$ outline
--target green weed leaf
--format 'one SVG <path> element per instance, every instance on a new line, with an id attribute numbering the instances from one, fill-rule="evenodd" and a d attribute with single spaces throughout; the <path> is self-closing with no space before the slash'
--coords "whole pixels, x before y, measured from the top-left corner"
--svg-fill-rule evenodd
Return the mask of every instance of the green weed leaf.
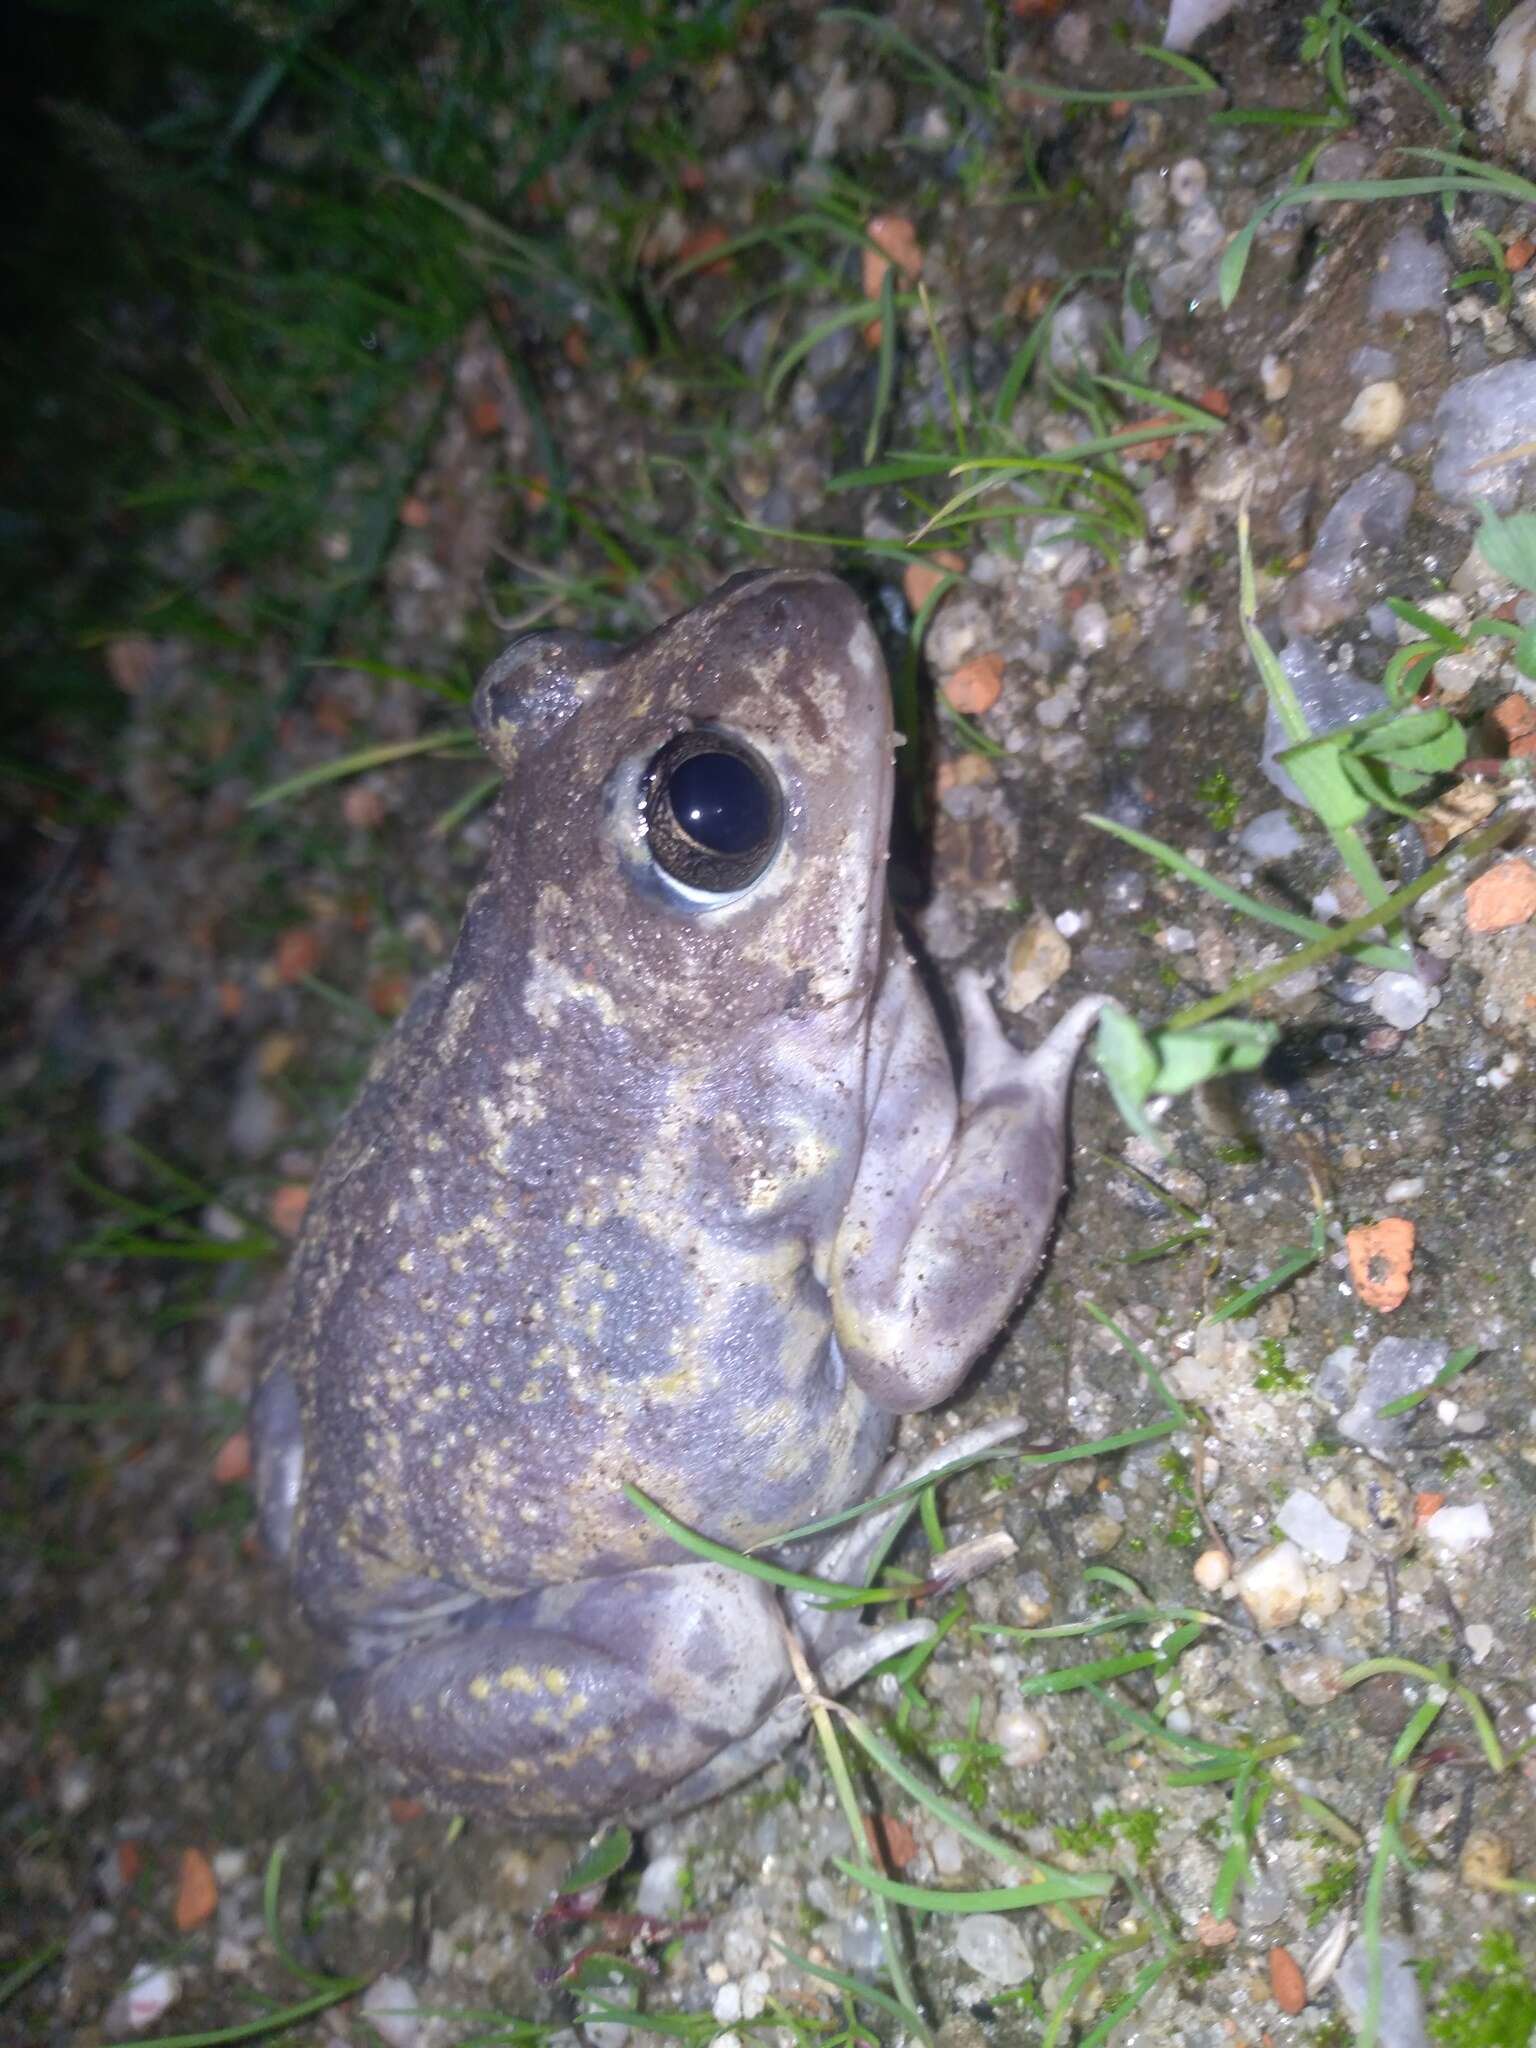
<path id="1" fill-rule="evenodd" d="M 633 1847 L 633 1838 L 627 1826 L 619 1825 L 605 1832 L 569 1869 L 560 1883 L 559 1892 L 564 1895 L 582 1892 L 604 1884 L 628 1863 Z"/>
<path id="2" fill-rule="evenodd" d="M 1485 501 L 1477 501 L 1481 522 L 1476 539 L 1476 546 L 1491 569 L 1498 575 L 1532 593 L 1536 593 L 1536 512 L 1517 512 L 1507 516 L 1499 514 Z"/>
<path id="3" fill-rule="evenodd" d="M 1361 822 L 1369 814 L 1371 799 L 1362 794 L 1343 763 L 1343 735 L 1327 733 L 1282 751 L 1276 758 L 1296 783 L 1308 805 L 1331 831 Z"/>

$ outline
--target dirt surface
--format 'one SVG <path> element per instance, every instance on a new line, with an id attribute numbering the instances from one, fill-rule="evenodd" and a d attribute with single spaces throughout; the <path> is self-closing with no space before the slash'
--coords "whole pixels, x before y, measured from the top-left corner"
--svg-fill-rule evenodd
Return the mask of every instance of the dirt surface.
<path id="1" fill-rule="evenodd" d="M 836 488 L 884 408 L 882 449 L 964 452 L 946 385 L 978 444 L 1017 349 L 1058 295 L 1059 378 L 1126 373 L 1103 332 L 1156 336 L 1136 374 L 1210 423 L 1124 463 L 1124 528 L 993 516 L 933 535 L 964 567 L 927 626 L 921 788 L 898 848 L 896 883 L 939 979 L 969 961 L 991 977 L 1021 1043 L 1094 988 L 1150 1024 L 1276 957 L 1283 941 L 1084 821 L 1102 814 L 1282 908 L 1358 910 L 1332 844 L 1259 770 L 1266 697 L 1239 632 L 1236 508 L 1251 503 L 1262 618 L 1374 681 L 1398 641 L 1381 599 L 1447 599 L 1458 622 L 1530 603 L 1472 554 L 1474 512 L 1434 486 L 1435 406 L 1451 382 L 1536 351 L 1536 209 L 1514 196 L 1333 205 L 1277 214 L 1229 312 L 1214 289 L 1219 249 L 1320 138 L 1311 128 L 1214 124 L 1214 111 L 1326 105 L 1298 7 L 1242 10 L 1195 46 L 1220 93 L 1063 107 L 1029 86 L 1167 88 L 1097 12 L 1040 5 L 993 22 L 1001 81 L 980 110 L 859 20 L 768 8 L 655 110 L 685 130 L 709 175 L 642 191 L 656 270 L 823 201 L 912 221 L 928 303 L 906 292 L 890 402 L 860 318 L 829 328 L 764 400 L 764 369 L 856 294 L 860 250 L 829 235 L 692 268 L 665 300 L 681 348 L 719 380 L 585 354 L 580 318 L 525 405 L 514 288 L 499 286 L 395 424 L 400 448 L 420 444 L 374 600 L 370 662 L 301 670 L 240 576 L 209 585 L 239 650 L 147 630 L 103 651 L 127 700 L 123 740 L 99 761 L 63 734 L 57 761 L 100 799 L 93 814 L 33 807 L 13 843 L 3 1038 L 5 1521 L 1 1972 L 37 1965 L 0 2003 L 0 2039 L 80 2045 L 233 2027 L 318 1995 L 305 1971 L 359 1982 L 283 2038 L 408 2044 L 541 2038 L 581 2019 L 563 1963 L 585 1946 L 628 1953 L 632 1925 L 536 1921 L 574 1851 L 431 1815 L 361 1768 L 340 1740 L 322 1661 L 254 1537 L 241 1427 L 277 1273 L 325 1140 L 381 1032 L 448 947 L 486 840 L 472 750 L 424 751 L 251 808 L 260 792 L 348 753 L 463 729 L 456 691 L 519 620 L 634 633 L 749 560 L 817 559 L 852 575 L 903 674 L 912 595 L 891 552 L 956 485 Z M 1422 1965 L 1380 2039 L 1524 2043 L 1536 2018 L 1536 1930 L 1536 1368 L 1536 921 L 1473 931 L 1457 873 L 1414 914 L 1431 970 L 1405 1012 L 1338 957 L 1255 1001 L 1282 1033 L 1265 1071 L 1171 1105 L 1168 1156 L 1129 1134 L 1087 1065 L 1076 1093 L 1072 1192 L 1045 1280 L 959 1402 L 902 1426 L 913 1448 L 1022 1407 L 1038 1446 L 1065 1447 L 1157 1425 L 1164 1404 L 1090 1302 L 1142 1344 L 1186 1409 L 1182 1426 L 1118 1453 L 964 1476 L 942 1498 L 949 1539 L 1004 1528 L 1018 1553 L 981 1582 L 904 1702 L 892 1677 L 858 1695 L 928 1781 L 1017 1853 L 1010 1868 L 885 1778 L 865 1784 L 890 1870 L 909 1884 L 982 1890 L 1023 1881 L 1031 1862 L 1117 1874 L 1101 1931 L 1111 1945 L 1057 2038 L 1148 2043 L 1350 2042 L 1337 1958 L 1376 1910 L 1386 1955 Z M 878 1983 L 879 1937 L 823 1760 L 809 1737 L 752 1786 L 645 1839 L 608 1903 L 688 1927 L 636 1943 L 643 2005 L 696 2037 L 846 2038 L 838 1992 L 783 1954 Z M 918 2001 L 947 2048 L 1040 2041 L 1085 1943 L 1056 1910 L 915 1915 L 904 1931 Z M 1389 175 L 1444 132 L 1409 78 L 1354 47 L 1337 176 Z M 1387 9 L 1375 32 L 1479 128 L 1487 19 L 1453 5 Z M 1444 687 L 1518 839 L 1529 792 L 1485 715 L 1512 696 L 1536 704 L 1503 639 L 1479 641 Z M 1329 508 L 1379 462 L 1412 479 L 1409 516 L 1352 557 L 1337 606 L 1304 587 Z M 683 537 L 667 555 L 595 573 L 579 532 L 546 546 L 547 427 L 578 505 Z M 1038 363 L 1015 389 L 1008 430 L 1036 453 L 1157 413 L 1064 408 Z M 1414 1224 L 1412 1276 L 1399 1307 L 1366 1307 L 1347 1235 L 1388 1217 Z M 1444 282 L 1417 314 L 1372 313 L 1371 289 L 1405 227 L 1445 251 Z M 940 6 L 879 17 L 965 79 L 982 75 L 981 12 Z M 601 265 L 620 174 L 576 160 L 557 199 Z M 1029 1689 L 1048 1670 L 1167 1645 L 1191 1610 L 1210 1620 L 1095 1691 Z M 1001 690 L 968 731 L 945 709 L 945 679 L 987 655 Z M 168 577 L 218 561 L 218 522 L 192 508 L 165 545 Z M 1392 384 L 1403 419 L 1375 448 L 1343 423 L 1363 384 Z M 998 1637 L 1114 1610 L 1152 1613 L 1108 1636 Z M 1372 831 L 1390 880 L 1412 880 L 1425 855 L 1384 819 Z M 1224 1321 L 1217 1305 L 1310 1245 L 1303 1271 Z M 1393 1419 L 1375 1412 L 1471 1348 L 1462 1376 Z M 1234 1745 L 1261 1758 L 1193 1785 L 1172 1778 Z M 1426 1735 L 1427 1666 L 1461 1684 Z M 1393 1797 L 1402 1858 L 1378 1854 Z M 448 702 L 378 664 L 449 683 Z M 1299 2014 L 1285 1959 L 1313 1980 Z"/>

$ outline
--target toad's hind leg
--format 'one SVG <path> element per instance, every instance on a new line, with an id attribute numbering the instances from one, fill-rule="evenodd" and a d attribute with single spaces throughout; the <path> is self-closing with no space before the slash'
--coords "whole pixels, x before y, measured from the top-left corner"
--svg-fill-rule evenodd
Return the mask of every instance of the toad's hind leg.
<path id="1" fill-rule="evenodd" d="M 791 1684 L 776 1601 L 769 1587 L 713 1564 L 653 1569 L 479 1604 L 445 1632 L 410 1644 L 379 1662 L 348 1671 L 333 1689 L 358 1745 L 398 1766 L 415 1785 L 451 1807 L 525 1821 L 580 1826 L 641 1809 L 760 1726 Z"/>

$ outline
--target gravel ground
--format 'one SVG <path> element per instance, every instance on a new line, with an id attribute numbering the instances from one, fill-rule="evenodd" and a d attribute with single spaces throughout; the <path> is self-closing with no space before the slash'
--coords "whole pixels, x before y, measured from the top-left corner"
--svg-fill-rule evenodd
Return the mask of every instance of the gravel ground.
<path id="1" fill-rule="evenodd" d="M 1101 428 L 1054 403 L 1050 376 L 1130 375 L 1199 410 L 1212 432 L 1132 403 L 1170 433 L 1126 462 L 1126 527 L 996 517 L 939 534 L 958 573 L 928 621 L 927 820 L 898 844 L 897 886 L 940 977 L 964 961 L 987 972 L 1021 1043 L 1094 988 L 1150 1023 L 1278 957 L 1279 939 L 1084 821 L 1089 812 L 1166 840 L 1198 868 L 1300 913 L 1362 907 L 1325 832 L 1263 770 L 1266 698 L 1240 632 L 1236 510 L 1251 505 L 1260 613 L 1314 719 L 1342 719 L 1403 638 L 1389 595 L 1457 629 L 1482 616 L 1528 625 L 1536 601 L 1474 550 L 1475 498 L 1536 505 L 1536 207 L 1511 194 L 1309 206 L 1272 214 L 1231 311 L 1215 290 L 1227 239 L 1321 138 L 1327 178 L 1402 175 L 1402 149 L 1446 140 L 1414 78 L 1431 75 L 1491 161 L 1522 164 L 1518 109 L 1489 105 L 1485 15 L 1454 0 L 1370 18 L 1408 73 L 1355 48 L 1338 132 L 1212 122 L 1213 108 L 1322 105 L 1298 7 L 1239 9 L 1194 46 L 1230 93 L 1127 102 L 1124 82 L 1166 87 L 1093 10 L 1018 3 L 1000 25 L 1001 88 L 981 111 L 857 20 L 769 7 L 696 80 L 687 112 L 710 174 L 651 207 L 652 263 L 696 262 L 667 302 L 683 340 L 725 358 L 713 400 L 659 369 L 586 361 L 578 323 L 541 396 L 574 491 L 686 538 L 644 575 L 595 580 L 575 540 L 557 575 L 527 571 L 539 444 L 490 312 L 399 431 L 425 444 L 380 586 L 382 657 L 400 671 L 469 673 L 513 615 L 632 633 L 750 558 L 832 562 L 865 593 L 898 665 L 926 574 L 889 555 L 951 486 L 828 483 L 863 461 L 872 416 L 890 448 L 959 452 L 946 382 L 970 392 L 975 447 L 1024 336 L 1054 303 L 1050 343 L 1010 395 L 1017 442 L 1056 450 Z M 1466 824 L 1513 819 L 1492 885 L 1458 870 L 1416 913 L 1425 971 L 1393 977 L 1331 959 L 1257 999 L 1282 1036 L 1264 1072 L 1173 1103 L 1166 1152 L 1128 1134 L 1096 1072 L 1078 1085 L 1071 1196 L 1044 1282 L 959 1402 L 902 1426 L 914 1448 L 1022 1407 L 1040 1444 L 1073 1445 L 1156 1424 L 1162 1403 L 1090 1302 L 1143 1345 L 1184 1407 L 1185 1425 L 1120 1453 L 954 1482 L 943 1502 L 950 1537 L 1006 1529 L 1017 1555 L 979 1583 L 905 1706 L 891 1677 L 858 1696 L 964 1815 L 1015 1846 L 1011 1867 L 884 1778 L 865 1786 L 888 1868 L 908 1884 L 979 1890 L 1019 1882 L 1031 1859 L 1118 1876 L 1101 1932 L 1115 1945 L 1055 2039 L 1088 2039 L 1136 1991 L 1117 2043 L 1351 2042 L 1365 2001 L 1364 1916 L 1380 1912 L 1385 2044 L 1528 2041 L 1536 2010 L 1536 1284 L 1536 904 L 1521 897 L 1536 690 L 1501 636 L 1470 639 L 1433 664 L 1434 698 L 1471 724 L 1477 772 L 1454 781 L 1427 829 L 1382 830 L 1390 879 L 1407 881 Z M 129 712 L 122 758 L 95 771 L 110 817 L 38 819 L 4 885 L 11 914 L 0 1141 L 16 1192 L 4 1219 L 6 1881 L 0 1971 L 40 1962 L 0 2003 L 0 2037 L 86 2044 L 233 2027 L 316 1994 L 302 1970 L 358 1984 L 285 2039 L 433 2045 L 564 2032 L 620 2048 L 622 2025 L 582 2020 L 569 1958 L 633 1944 L 644 2008 L 697 2038 L 845 2038 L 838 1994 L 801 1964 L 878 1978 L 879 1933 L 824 1763 L 809 1739 L 739 1794 L 646 1836 L 606 1904 L 665 1923 L 543 1918 L 573 1845 L 451 1825 L 364 1771 L 341 1743 L 319 1656 L 255 1541 L 241 1423 L 279 1263 L 325 1141 L 382 1028 L 447 948 L 486 843 L 477 766 L 462 746 L 378 766 L 252 811 L 253 794 L 353 750 L 445 733 L 459 713 L 397 676 L 327 667 L 295 698 L 250 589 L 230 580 L 212 600 L 256 653 L 138 634 L 106 649 Z M 917 1915 L 906 1933 L 917 1996 L 947 2048 L 1040 2041 L 1084 1944 L 1054 1909 Z M 861 319 L 829 327 L 763 402 L 764 370 L 855 296 L 840 243 L 796 244 L 774 294 L 718 332 L 753 254 L 714 250 L 781 206 L 853 205 L 903 273 L 893 399 Z M 971 11 L 942 7 L 880 16 L 961 74 L 980 74 Z M 614 254 L 613 174 L 574 171 L 561 199 L 594 267 Z M 1052 1669 L 1163 1646 L 1105 1691 L 1041 1689 Z M 1101 1614 L 1106 1592 L 1154 1617 L 1104 1638 L 1001 1636 Z M 169 573 L 217 556 L 217 522 L 192 510 L 167 546 Z M 1262 1750 L 1237 1779 L 1174 1783 L 1181 1769 L 1232 1746 Z M 1301 1272 L 1223 1321 L 1212 1310 L 1302 1247 Z M 708 522 L 723 500 L 754 527 L 848 537 L 841 551 Z M 1068 109 L 1030 89 L 1043 76 L 1108 98 Z"/>

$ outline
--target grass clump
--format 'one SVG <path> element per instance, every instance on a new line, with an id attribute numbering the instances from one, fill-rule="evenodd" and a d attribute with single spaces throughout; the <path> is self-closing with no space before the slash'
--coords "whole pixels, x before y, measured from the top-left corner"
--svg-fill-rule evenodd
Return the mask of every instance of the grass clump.
<path id="1" fill-rule="evenodd" d="M 1482 1936 L 1476 1967 L 1448 1984 L 1438 2000 L 1428 2026 L 1431 2038 L 1446 2048 L 1526 2048 L 1536 2036 L 1536 1983 L 1525 1967 L 1515 1941 L 1507 1932 L 1491 1931 Z"/>

